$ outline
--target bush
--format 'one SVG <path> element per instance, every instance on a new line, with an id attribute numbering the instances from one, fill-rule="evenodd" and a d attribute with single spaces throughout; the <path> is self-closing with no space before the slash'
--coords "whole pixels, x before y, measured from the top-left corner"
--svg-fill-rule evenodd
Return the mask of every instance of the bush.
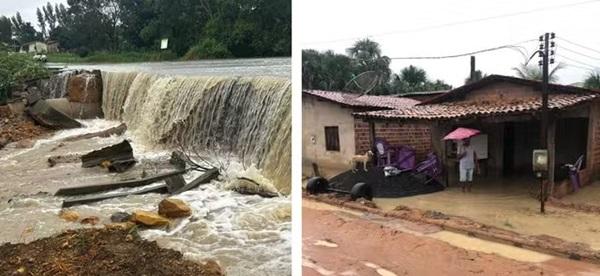
<path id="1" fill-rule="evenodd" d="M 90 53 L 90 50 L 86 47 L 80 47 L 75 50 L 75 52 L 79 57 L 83 58 L 87 57 Z"/>
<path id="2" fill-rule="evenodd" d="M 195 46 L 189 49 L 187 53 L 183 57 L 184 60 L 209 59 L 220 58 L 228 58 L 233 57 L 231 53 L 224 44 L 212 38 L 208 38 L 203 40 Z"/>
<path id="3" fill-rule="evenodd" d="M 31 56 L 26 54 L 6 53 L 0 53 L 0 103 L 5 102 L 12 89 L 16 86 L 24 83 L 27 81 L 48 77 L 49 74 L 47 69 L 40 63 L 33 60 Z"/>

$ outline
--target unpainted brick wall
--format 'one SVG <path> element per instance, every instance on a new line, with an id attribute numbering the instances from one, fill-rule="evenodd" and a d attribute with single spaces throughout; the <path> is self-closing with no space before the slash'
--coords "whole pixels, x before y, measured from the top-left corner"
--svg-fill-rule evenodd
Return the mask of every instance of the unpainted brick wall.
<path id="1" fill-rule="evenodd" d="M 596 179 L 600 179 L 600 103 L 595 103 L 597 104 L 592 105 L 592 110 L 591 114 L 592 118 L 590 118 L 592 121 L 592 129 L 593 135 L 592 146 L 592 150 L 590 154 L 592 155 L 592 166 L 593 170 L 594 170 L 592 174 Z"/>
<path id="2" fill-rule="evenodd" d="M 386 123 L 378 123 L 375 124 L 375 137 L 384 139 L 393 146 L 407 145 L 415 149 L 417 161 L 423 160 L 425 158 L 426 154 L 432 151 L 431 130 L 429 126 L 416 124 Z M 363 154 L 371 148 L 371 142 L 369 138 L 369 124 L 359 119 L 355 119 L 355 140 L 356 154 Z"/>

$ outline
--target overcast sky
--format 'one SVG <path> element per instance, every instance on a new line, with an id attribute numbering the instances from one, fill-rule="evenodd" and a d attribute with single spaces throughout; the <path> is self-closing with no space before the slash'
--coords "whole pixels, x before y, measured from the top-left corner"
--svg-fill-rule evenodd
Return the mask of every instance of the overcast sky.
<path id="1" fill-rule="evenodd" d="M 5 16 L 10 17 L 14 16 L 17 12 L 20 12 L 24 20 L 30 22 L 39 30 L 36 13 L 37 8 L 42 6 L 49 2 L 53 5 L 56 3 L 65 3 L 66 5 L 67 0 L 0 0 L 0 14 Z"/>
<path id="2" fill-rule="evenodd" d="M 595 52 L 557 39 L 557 53 L 566 57 L 557 56 L 555 60 L 583 67 L 600 66 L 600 26 L 598 19 L 600 15 L 600 0 L 514 0 L 498 1 L 464 0 L 445 1 L 421 0 L 416 1 L 356 0 L 330 1 L 316 0 L 302 0 L 294 19 L 302 21 L 295 30 L 304 49 L 331 50 L 342 54 L 357 38 L 368 37 L 380 43 L 383 54 L 392 57 L 415 56 L 435 56 L 457 54 L 535 39 L 545 32 L 555 32 L 556 36 L 599 51 Z M 456 87 L 462 85 L 469 72 L 469 56 L 453 59 L 431 60 L 393 60 L 390 68 L 396 73 L 402 68 L 411 64 L 424 68 L 431 79 L 441 79 Z M 487 74 L 515 75 L 511 69 L 525 60 L 516 50 L 505 49 L 476 55 L 478 69 Z M 558 73 L 560 83 L 567 84 L 581 81 L 590 71 L 573 66 L 569 66 Z M 523 44 L 530 56 L 540 44 L 535 41 Z M 590 57 L 567 51 L 574 50 Z M 537 57 L 530 61 L 537 65 Z M 504 16 L 516 13 L 520 15 Z"/>

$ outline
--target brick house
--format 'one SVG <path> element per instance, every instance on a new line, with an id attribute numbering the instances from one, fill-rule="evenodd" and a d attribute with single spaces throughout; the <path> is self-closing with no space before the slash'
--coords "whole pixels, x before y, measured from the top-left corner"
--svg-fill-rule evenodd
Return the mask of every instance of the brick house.
<path id="1" fill-rule="evenodd" d="M 317 166 L 321 175 L 329 177 L 349 169 L 349 162 L 354 155 L 363 154 L 371 148 L 371 143 L 369 139 L 369 124 L 361 119 L 354 118 L 353 113 L 401 109 L 413 106 L 420 102 L 414 99 L 392 96 L 383 96 L 361 95 L 341 92 L 310 90 L 304 90 L 302 94 L 303 133 L 302 137 L 303 147 L 303 174 L 309 176 L 314 174 L 313 165 Z M 393 145 L 409 145 L 417 150 L 417 155 L 422 156 L 431 150 L 431 137 L 429 127 L 416 124 L 402 124 L 386 122 L 374 123 L 380 137 L 385 139 Z"/>
<path id="2" fill-rule="evenodd" d="M 541 82 L 491 74 L 479 81 L 462 86 L 436 97 L 407 108 L 355 112 L 358 142 L 356 147 L 358 152 L 369 147 L 373 138 L 388 137 L 395 142 L 409 144 L 423 135 L 430 135 L 431 148 L 441 159 L 445 168 L 444 182 L 449 186 L 457 182 L 457 164 L 454 142 L 441 140 L 446 134 L 457 127 L 469 127 L 481 130 L 484 138 L 480 149 L 486 153 L 480 161 L 485 167 L 486 177 L 490 180 L 519 178 L 537 182 L 532 173 L 532 150 L 540 148 Z M 583 155 L 581 181 L 584 185 L 600 177 L 600 91 L 562 85 L 550 84 L 548 88 L 549 94 L 549 125 L 547 139 L 549 158 L 549 191 L 557 197 L 570 192 L 573 188 L 563 168 L 563 164 L 572 164 Z M 402 128 L 404 134 L 397 142 L 389 132 L 399 132 Z M 426 146 L 419 150 L 428 150 Z"/>

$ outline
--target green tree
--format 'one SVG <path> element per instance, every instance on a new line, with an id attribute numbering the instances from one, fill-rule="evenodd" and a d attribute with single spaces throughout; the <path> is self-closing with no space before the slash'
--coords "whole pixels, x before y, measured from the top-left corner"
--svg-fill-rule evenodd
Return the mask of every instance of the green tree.
<path id="1" fill-rule="evenodd" d="M 362 73 L 368 71 L 372 71 L 376 72 L 379 79 L 378 87 L 375 91 L 382 89 L 382 86 L 389 81 L 391 74 L 389 67 L 391 60 L 389 57 L 381 55 L 380 45 L 378 43 L 367 38 L 355 42 L 352 47 L 348 48 L 347 51 L 348 56 L 352 58 L 356 64 L 355 66 L 356 74 Z"/>
<path id="2" fill-rule="evenodd" d="M 40 28 L 42 37 L 47 37 L 46 28 L 46 21 L 39 7 L 37 9 L 36 13 L 38 21 L 38 25 Z"/>
<path id="3" fill-rule="evenodd" d="M 596 72 L 593 72 L 589 74 L 584 81 L 583 85 L 585 88 L 592 89 L 600 89 L 600 73 Z"/>
<path id="4" fill-rule="evenodd" d="M 431 91 L 447 90 L 453 87 L 441 80 L 437 80 L 433 81 L 428 78 L 425 70 L 421 68 L 411 65 L 408 66 L 402 69 L 398 75 L 394 75 L 393 79 L 388 85 L 388 93 L 396 94 L 401 93 Z"/>
<path id="5" fill-rule="evenodd" d="M 12 31 L 15 38 L 18 43 L 22 44 L 37 40 L 39 39 L 39 35 L 35 29 L 30 22 L 26 22 L 22 20 L 21 14 L 17 11 L 16 15 L 11 18 L 12 26 Z"/>
<path id="6" fill-rule="evenodd" d="M 340 54 L 336 54 L 332 51 L 328 51 L 321 53 L 315 50 L 302 50 L 302 85 L 304 89 L 314 89 L 340 91 L 344 90 L 347 83 L 353 76 L 353 62 L 348 56 Z"/>
<path id="7" fill-rule="evenodd" d="M 0 16 L 0 42 L 2 42 L 8 44 L 12 44 L 12 25 L 11 21 L 8 17 L 4 16 Z"/>

